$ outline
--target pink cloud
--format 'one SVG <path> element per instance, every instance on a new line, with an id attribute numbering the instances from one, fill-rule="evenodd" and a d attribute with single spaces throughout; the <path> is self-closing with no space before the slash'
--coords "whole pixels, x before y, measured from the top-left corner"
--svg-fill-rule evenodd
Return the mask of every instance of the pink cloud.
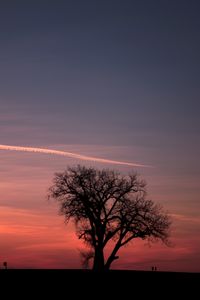
<path id="1" fill-rule="evenodd" d="M 74 227 L 70 224 L 66 227 L 63 217 L 58 216 L 58 207 L 56 203 L 46 201 L 47 189 L 51 184 L 54 173 L 65 169 L 68 164 L 76 164 L 77 161 L 60 157 L 50 157 L 40 154 L 36 155 L 29 153 L 0 153 L 0 189 L 1 193 L 0 200 L 0 259 L 8 261 L 10 267 L 55 268 L 81 267 L 78 249 L 85 246 L 76 238 Z M 199 227 L 198 202 L 191 201 L 197 196 L 198 188 L 195 193 L 196 181 L 189 180 L 183 180 L 185 188 L 193 189 L 194 195 L 188 203 L 188 197 L 181 189 L 181 178 L 171 178 L 167 176 L 160 177 L 158 168 L 151 170 L 144 169 L 142 173 L 149 185 L 149 197 L 158 202 L 163 203 L 165 208 L 171 212 L 173 220 L 172 235 L 172 241 L 175 247 L 169 248 L 156 244 L 149 248 L 141 241 L 136 241 L 119 252 L 120 260 L 113 264 L 113 268 L 144 269 L 148 270 L 152 264 L 156 264 L 160 270 L 189 271 L 199 271 L 199 259 L 200 243 L 198 239 Z M 135 155 L 138 161 L 142 158 L 136 149 L 132 155 L 129 148 L 107 147 L 74 145 L 67 145 L 71 152 L 77 150 L 87 155 L 94 153 L 103 157 L 122 159 L 121 154 L 124 150 L 128 159 Z M 130 170 L 126 167 L 120 167 L 116 169 L 126 173 Z M 55 149 L 63 149 L 64 145 L 58 145 Z M 99 167 L 106 167 L 100 163 Z M 184 201 L 184 205 L 179 204 Z"/>

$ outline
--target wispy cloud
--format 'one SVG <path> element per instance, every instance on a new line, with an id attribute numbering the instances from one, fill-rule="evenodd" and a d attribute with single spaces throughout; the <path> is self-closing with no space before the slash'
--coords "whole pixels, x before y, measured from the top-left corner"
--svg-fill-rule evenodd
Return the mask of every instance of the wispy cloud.
<path id="1" fill-rule="evenodd" d="M 130 162 L 119 161 L 107 159 L 105 159 L 97 157 L 88 156 L 71 152 L 63 151 L 56 150 L 43 148 L 29 147 L 16 146 L 4 145 L 0 145 L 0 150 L 18 151 L 22 152 L 26 152 L 39 153 L 55 155 L 64 156 L 81 160 L 88 161 L 92 161 L 102 163 L 112 164 L 123 165 L 134 167 L 152 167 L 147 165 Z"/>
<path id="2" fill-rule="evenodd" d="M 195 223 L 200 225 L 200 221 L 199 217 L 188 216 L 180 214 L 171 214 L 172 218 L 177 219 L 175 220 L 186 222 Z"/>

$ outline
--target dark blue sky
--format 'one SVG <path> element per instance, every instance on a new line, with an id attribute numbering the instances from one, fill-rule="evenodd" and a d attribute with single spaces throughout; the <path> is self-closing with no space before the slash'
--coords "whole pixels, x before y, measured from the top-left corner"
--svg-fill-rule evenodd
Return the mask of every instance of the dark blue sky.
<path id="1" fill-rule="evenodd" d="M 42 138 L 42 143 L 81 143 L 131 144 L 138 143 L 144 145 L 156 142 L 153 136 L 157 134 L 157 142 L 162 135 L 169 139 L 188 137 L 189 144 L 194 135 L 199 135 L 200 127 L 199 117 L 200 105 L 199 71 L 200 63 L 200 6 L 199 1 L 7 1 L 0 2 L 0 66 L 0 97 L 2 114 L 12 115 L 2 125 L 13 126 L 15 134 L 5 132 L 1 137 L 2 141 L 9 142 L 30 143 L 38 137 L 38 144 Z M 23 126 L 30 130 L 31 134 L 21 133 Z M 48 139 L 46 133 L 49 129 Z"/>

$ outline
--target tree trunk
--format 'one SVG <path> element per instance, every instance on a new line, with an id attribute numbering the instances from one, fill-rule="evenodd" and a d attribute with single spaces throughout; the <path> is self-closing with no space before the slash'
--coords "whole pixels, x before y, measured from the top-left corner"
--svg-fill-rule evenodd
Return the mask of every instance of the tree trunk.
<path id="1" fill-rule="evenodd" d="M 104 269 L 104 258 L 103 249 L 98 247 L 95 249 L 95 253 L 93 265 L 93 270 L 96 271 L 103 271 Z"/>
<path id="2" fill-rule="evenodd" d="M 116 256 L 117 253 L 121 245 L 121 241 L 122 240 L 118 241 L 113 250 L 110 256 L 109 256 L 105 265 L 105 269 L 104 267 L 105 270 L 109 270 L 111 265 L 113 261 L 119 258 L 119 256 Z"/>
<path id="3" fill-rule="evenodd" d="M 110 256 L 105 265 L 105 270 L 109 270 L 111 265 L 113 261 L 119 258 L 119 256 Z"/>

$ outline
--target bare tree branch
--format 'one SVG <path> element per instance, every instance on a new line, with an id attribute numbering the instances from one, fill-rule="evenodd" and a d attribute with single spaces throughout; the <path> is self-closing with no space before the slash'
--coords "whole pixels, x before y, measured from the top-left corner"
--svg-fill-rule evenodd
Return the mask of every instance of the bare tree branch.
<path id="1" fill-rule="evenodd" d="M 49 190 L 49 197 L 58 201 L 61 214 L 65 216 L 66 221 L 73 220 L 75 224 L 78 237 L 84 241 L 93 251 L 93 268 L 99 270 L 107 269 L 111 267 L 112 262 L 118 258 L 117 253 L 119 249 L 130 242 L 134 238 L 148 239 L 153 241 L 160 240 L 168 245 L 168 240 L 170 224 L 170 219 L 160 206 L 156 205 L 153 201 L 146 199 L 146 185 L 145 181 L 140 179 L 136 172 L 124 177 L 117 172 L 108 170 L 100 170 L 78 166 L 73 168 L 68 168 L 65 172 L 55 174 L 53 185 Z M 104 255 L 104 251 L 109 241 L 114 240 L 114 246 L 105 264 Z"/>

